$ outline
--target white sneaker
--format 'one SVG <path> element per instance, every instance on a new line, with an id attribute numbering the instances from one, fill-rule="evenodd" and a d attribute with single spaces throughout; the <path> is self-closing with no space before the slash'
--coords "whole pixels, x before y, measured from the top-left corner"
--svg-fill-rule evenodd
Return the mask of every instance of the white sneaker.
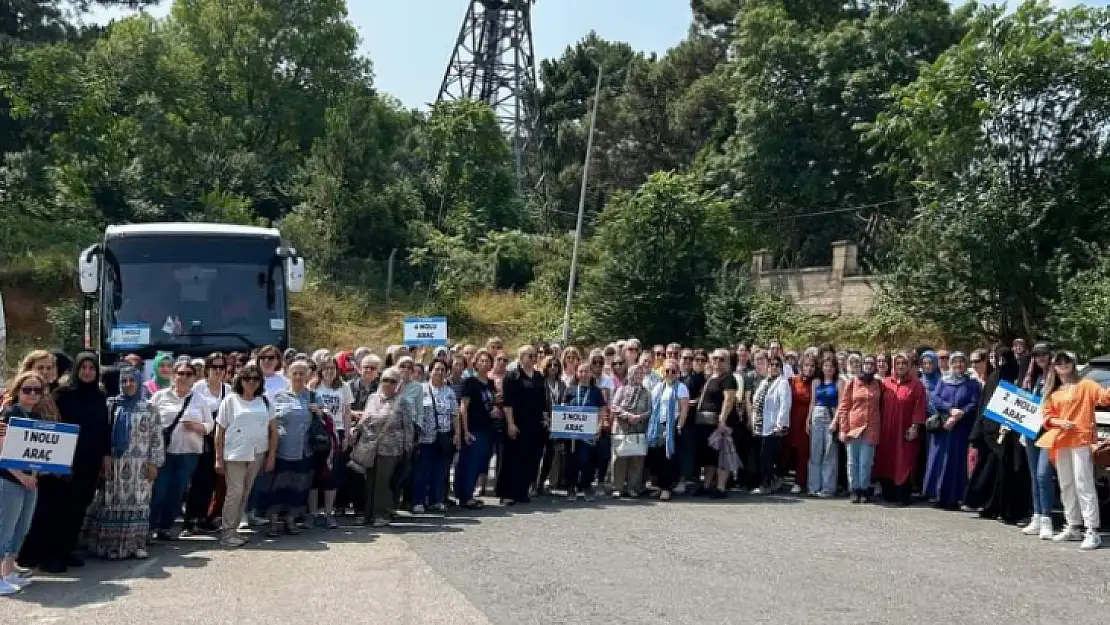
<path id="1" fill-rule="evenodd" d="M 686 483 L 683 481 L 677 484 L 672 491 L 672 494 L 677 495 L 681 495 L 685 494 L 686 490 Z"/>
<path id="2" fill-rule="evenodd" d="M 1053 522 L 1051 517 L 1047 515 L 1040 516 L 1039 540 L 1049 540 L 1053 539 Z"/>
<path id="3" fill-rule="evenodd" d="M 0 578 L 0 596 L 4 596 L 13 595 L 21 591 L 21 588 L 10 583 Z"/>
<path id="4" fill-rule="evenodd" d="M 1024 535 L 1033 536 L 1040 534 L 1041 522 L 1041 515 L 1033 515 L 1029 524 L 1021 529 L 1021 531 Z"/>
<path id="5" fill-rule="evenodd" d="M 31 585 L 32 580 L 20 576 L 13 572 L 4 578 L 3 581 L 21 590 Z"/>
<path id="6" fill-rule="evenodd" d="M 1097 530 L 1089 529 L 1085 533 L 1083 541 L 1079 548 L 1082 550 L 1094 550 L 1100 548 L 1102 543 L 1101 536 Z"/>
<path id="7" fill-rule="evenodd" d="M 421 504 L 417 504 L 412 507 L 412 514 L 418 514 L 422 515 L 426 513 L 425 507 Z"/>
<path id="8" fill-rule="evenodd" d="M 1053 542 L 1070 542 L 1083 540 L 1083 535 L 1077 528 L 1068 526 L 1051 538 Z"/>
<path id="9" fill-rule="evenodd" d="M 762 495 L 768 493 L 769 491 L 764 489 L 763 487 L 757 487 L 751 491 L 751 494 L 756 495 Z"/>
<path id="10" fill-rule="evenodd" d="M 134 559 L 144 560 L 149 558 L 149 553 L 144 549 L 137 549 L 134 555 Z"/>
<path id="11" fill-rule="evenodd" d="M 795 495 L 803 493 L 802 492 L 802 488 L 801 486 L 796 484 L 791 488 L 790 493 Z"/>

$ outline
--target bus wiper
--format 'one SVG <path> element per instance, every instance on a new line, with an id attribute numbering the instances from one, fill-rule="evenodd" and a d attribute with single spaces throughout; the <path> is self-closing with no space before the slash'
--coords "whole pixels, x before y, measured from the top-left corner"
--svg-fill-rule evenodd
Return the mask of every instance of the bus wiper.
<path id="1" fill-rule="evenodd" d="M 209 338 L 234 338 L 239 340 L 246 346 L 248 350 L 254 350 L 259 346 L 242 333 L 226 332 L 189 332 L 181 336 L 192 339 Z"/>

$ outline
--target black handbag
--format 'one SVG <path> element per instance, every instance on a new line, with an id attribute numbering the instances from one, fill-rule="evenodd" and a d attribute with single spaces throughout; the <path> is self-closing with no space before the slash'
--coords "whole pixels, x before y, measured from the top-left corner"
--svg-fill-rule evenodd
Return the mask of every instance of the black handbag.
<path id="1" fill-rule="evenodd" d="M 453 432 L 439 432 L 437 430 L 434 443 L 438 451 L 447 456 L 453 456 L 455 449 Z M 433 414 L 436 421 L 436 427 L 438 428 L 438 407 L 432 390 L 428 384 L 425 388 L 432 403 Z"/>

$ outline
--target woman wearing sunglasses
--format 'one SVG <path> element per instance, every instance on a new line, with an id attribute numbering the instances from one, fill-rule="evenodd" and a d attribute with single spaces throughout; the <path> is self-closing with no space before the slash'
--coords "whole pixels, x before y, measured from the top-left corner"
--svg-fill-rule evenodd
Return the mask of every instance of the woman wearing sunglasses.
<path id="1" fill-rule="evenodd" d="M 0 469 L 0 596 L 10 595 L 18 592 L 31 583 L 30 579 L 19 573 L 30 573 L 17 570 L 16 557 L 30 528 L 37 499 L 37 476 L 34 472 Z M 5 398 L 6 405 L 0 413 L 0 447 L 6 435 L 8 421 L 14 418 L 33 419 L 37 409 L 43 400 L 48 385 L 39 374 L 29 371 L 20 374 L 13 379 Z"/>
<path id="2" fill-rule="evenodd" d="M 690 394 L 688 388 L 678 379 L 680 371 L 678 363 L 673 360 L 664 362 L 662 382 L 655 386 L 651 393 L 651 411 L 647 429 L 648 454 L 646 460 L 647 469 L 654 475 L 653 484 L 660 489 L 659 497 L 661 501 L 670 501 L 672 491 L 679 477 L 677 449 L 679 437 L 685 426 L 690 405 Z M 650 370 L 651 360 L 642 361 L 640 366 L 645 372 Z"/>
<path id="3" fill-rule="evenodd" d="M 222 513 L 222 531 L 221 544 L 230 547 L 241 547 L 247 541 L 236 533 L 246 509 L 248 496 L 261 470 L 272 471 L 276 463 L 278 432 L 273 406 L 264 394 L 262 369 L 258 365 L 248 364 L 242 368 L 232 387 L 232 392 L 221 402 L 216 421 L 216 472 L 225 476 L 226 491 Z"/>

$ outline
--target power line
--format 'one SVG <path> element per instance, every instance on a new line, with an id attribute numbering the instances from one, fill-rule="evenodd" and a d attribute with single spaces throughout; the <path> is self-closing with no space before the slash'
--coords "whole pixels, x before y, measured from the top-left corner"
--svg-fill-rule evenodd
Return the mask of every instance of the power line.
<path id="1" fill-rule="evenodd" d="M 765 217 L 754 217 L 739 219 L 736 223 L 755 223 L 778 222 L 852 212 L 858 211 L 863 209 L 880 207 L 905 201 L 916 199 L 916 196 L 905 196 L 885 201 L 807 213 L 787 214 L 789 215 L 772 214 Z"/>

